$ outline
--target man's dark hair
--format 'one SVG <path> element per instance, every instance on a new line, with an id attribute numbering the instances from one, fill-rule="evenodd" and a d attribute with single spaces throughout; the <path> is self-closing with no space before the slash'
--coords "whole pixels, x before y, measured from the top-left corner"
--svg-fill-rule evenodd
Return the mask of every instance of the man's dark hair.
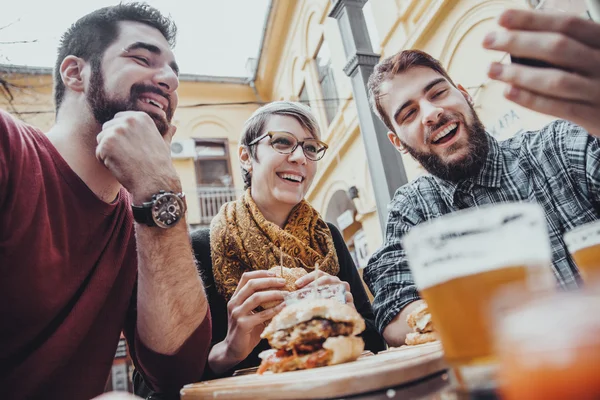
<path id="1" fill-rule="evenodd" d="M 402 73 L 419 66 L 430 68 L 444 77 L 451 85 L 456 86 L 440 62 L 425 52 L 418 50 L 404 50 L 381 61 L 375 66 L 374 70 L 369 79 L 368 83 L 369 99 L 372 109 L 390 130 L 390 131 L 395 132 L 389 116 L 385 112 L 380 101 L 382 82 L 393 79 L 395 75 Z"/>
<path id="2" fill-rule="evenodd" d="M 93 71 L 99 72 L 102 58 L 106 49 L 117 39 L 119 33 L 118 22 L 125 21 L 130 21 L 143 23 L 157 29 L 165 38 L 171 47 L 175 46 L 175 41 L 177 29 L 175 24 L 170 18 L 163 16 L 161 12 L 145 3 L 122 3 L 118 5 L 102 8 L 84 16 L 77 21 L 62 35 L 54 72 L 54 92 L 55 108 L 57 113 L 63 100 L 65 92 L 65 87 L 60 74 L 60 65 L 67 56 L 72 55 L 83 59 L 91 63 Z"/>

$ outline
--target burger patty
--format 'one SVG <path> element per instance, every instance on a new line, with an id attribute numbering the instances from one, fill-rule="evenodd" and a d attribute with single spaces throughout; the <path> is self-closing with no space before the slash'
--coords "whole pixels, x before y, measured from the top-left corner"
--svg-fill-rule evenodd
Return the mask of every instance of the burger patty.
<path id="1" fill-rule="evenodd" d="M 295 350 L 303 353 L 312 352 L 322 348 L 322 344 L 328 337 L 343 336 L 347 336 L 352 334 L 353 328 L 350 323 L 336 322 L 326 319 L 316 318 L 309 321 L 303 322 L 293 327 L 275 332 L 269 342 L 272 347 L 278 349 Z"/>

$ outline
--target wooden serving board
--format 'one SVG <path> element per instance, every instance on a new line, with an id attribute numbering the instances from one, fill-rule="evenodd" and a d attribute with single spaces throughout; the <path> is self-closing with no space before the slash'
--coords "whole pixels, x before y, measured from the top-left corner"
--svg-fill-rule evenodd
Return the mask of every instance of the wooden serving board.
<path id="1" fill-rule="evenodd" d="M 443 352 L 439 341 L 416 346 L 405 346 L 381 352 L 376 355 L 364 356 L 353 362 L 339 365 L 276 374 L 266 373 L 262 375 L 243 375 L 186 385 L 181 391 L 181 398 L 185 400 L 216 399 L 312 399 L 333 398 L 375 391 L 404 384 L 433 374 L 448 368 L 443 359 Z"/>

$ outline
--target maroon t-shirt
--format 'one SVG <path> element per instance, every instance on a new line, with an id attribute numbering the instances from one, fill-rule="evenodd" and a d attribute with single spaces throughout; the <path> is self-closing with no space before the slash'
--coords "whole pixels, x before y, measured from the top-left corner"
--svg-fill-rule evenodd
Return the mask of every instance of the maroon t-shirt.
<path id="1" fill-rule="evenodd" d="M 176 355 L 166 356 L 154 353 L 143 345 L 135 332 L 135 287 L 137 275 L 137 261 L 133 223 L 129 194 L 122 188 L 114 204 L 108 204 L 99 199 L 74 172 L 42 132 L 15 119 L 0 109 L 0 398 L 41 398 L 88 399 L 101 393 L 106 383 L 121 331 L 125 331 L 134 361 L 147 376 L 150 384 L 158 390 L 171 391 L 200 378 L 205 364 L 210 331 L 209 315 Z"/>

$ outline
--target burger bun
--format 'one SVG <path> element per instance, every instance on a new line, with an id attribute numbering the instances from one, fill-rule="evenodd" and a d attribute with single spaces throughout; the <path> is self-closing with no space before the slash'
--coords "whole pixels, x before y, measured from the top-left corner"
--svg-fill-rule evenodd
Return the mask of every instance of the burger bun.
<path id="1" fill-rule="evenodd" d="M 292 292 L 298 289 L 295 284 L 295 281 L 301 277 L 307 274 L 306 270 L 302 268 L 290 268 L 278 266 L 275 266 L 269 269 L 269 271 L 274 272 L 278 278 L 284 277 L 286 282 L 284 287 L 280 289 L 285 291 Z M 269 309 L 278 305 L 282 302 L 277 300 L 276 301 L 272 301 L 261 304 L 262 309 Z M 282 269 L 283 271 L 283 277 L 282 275 Z"/>

